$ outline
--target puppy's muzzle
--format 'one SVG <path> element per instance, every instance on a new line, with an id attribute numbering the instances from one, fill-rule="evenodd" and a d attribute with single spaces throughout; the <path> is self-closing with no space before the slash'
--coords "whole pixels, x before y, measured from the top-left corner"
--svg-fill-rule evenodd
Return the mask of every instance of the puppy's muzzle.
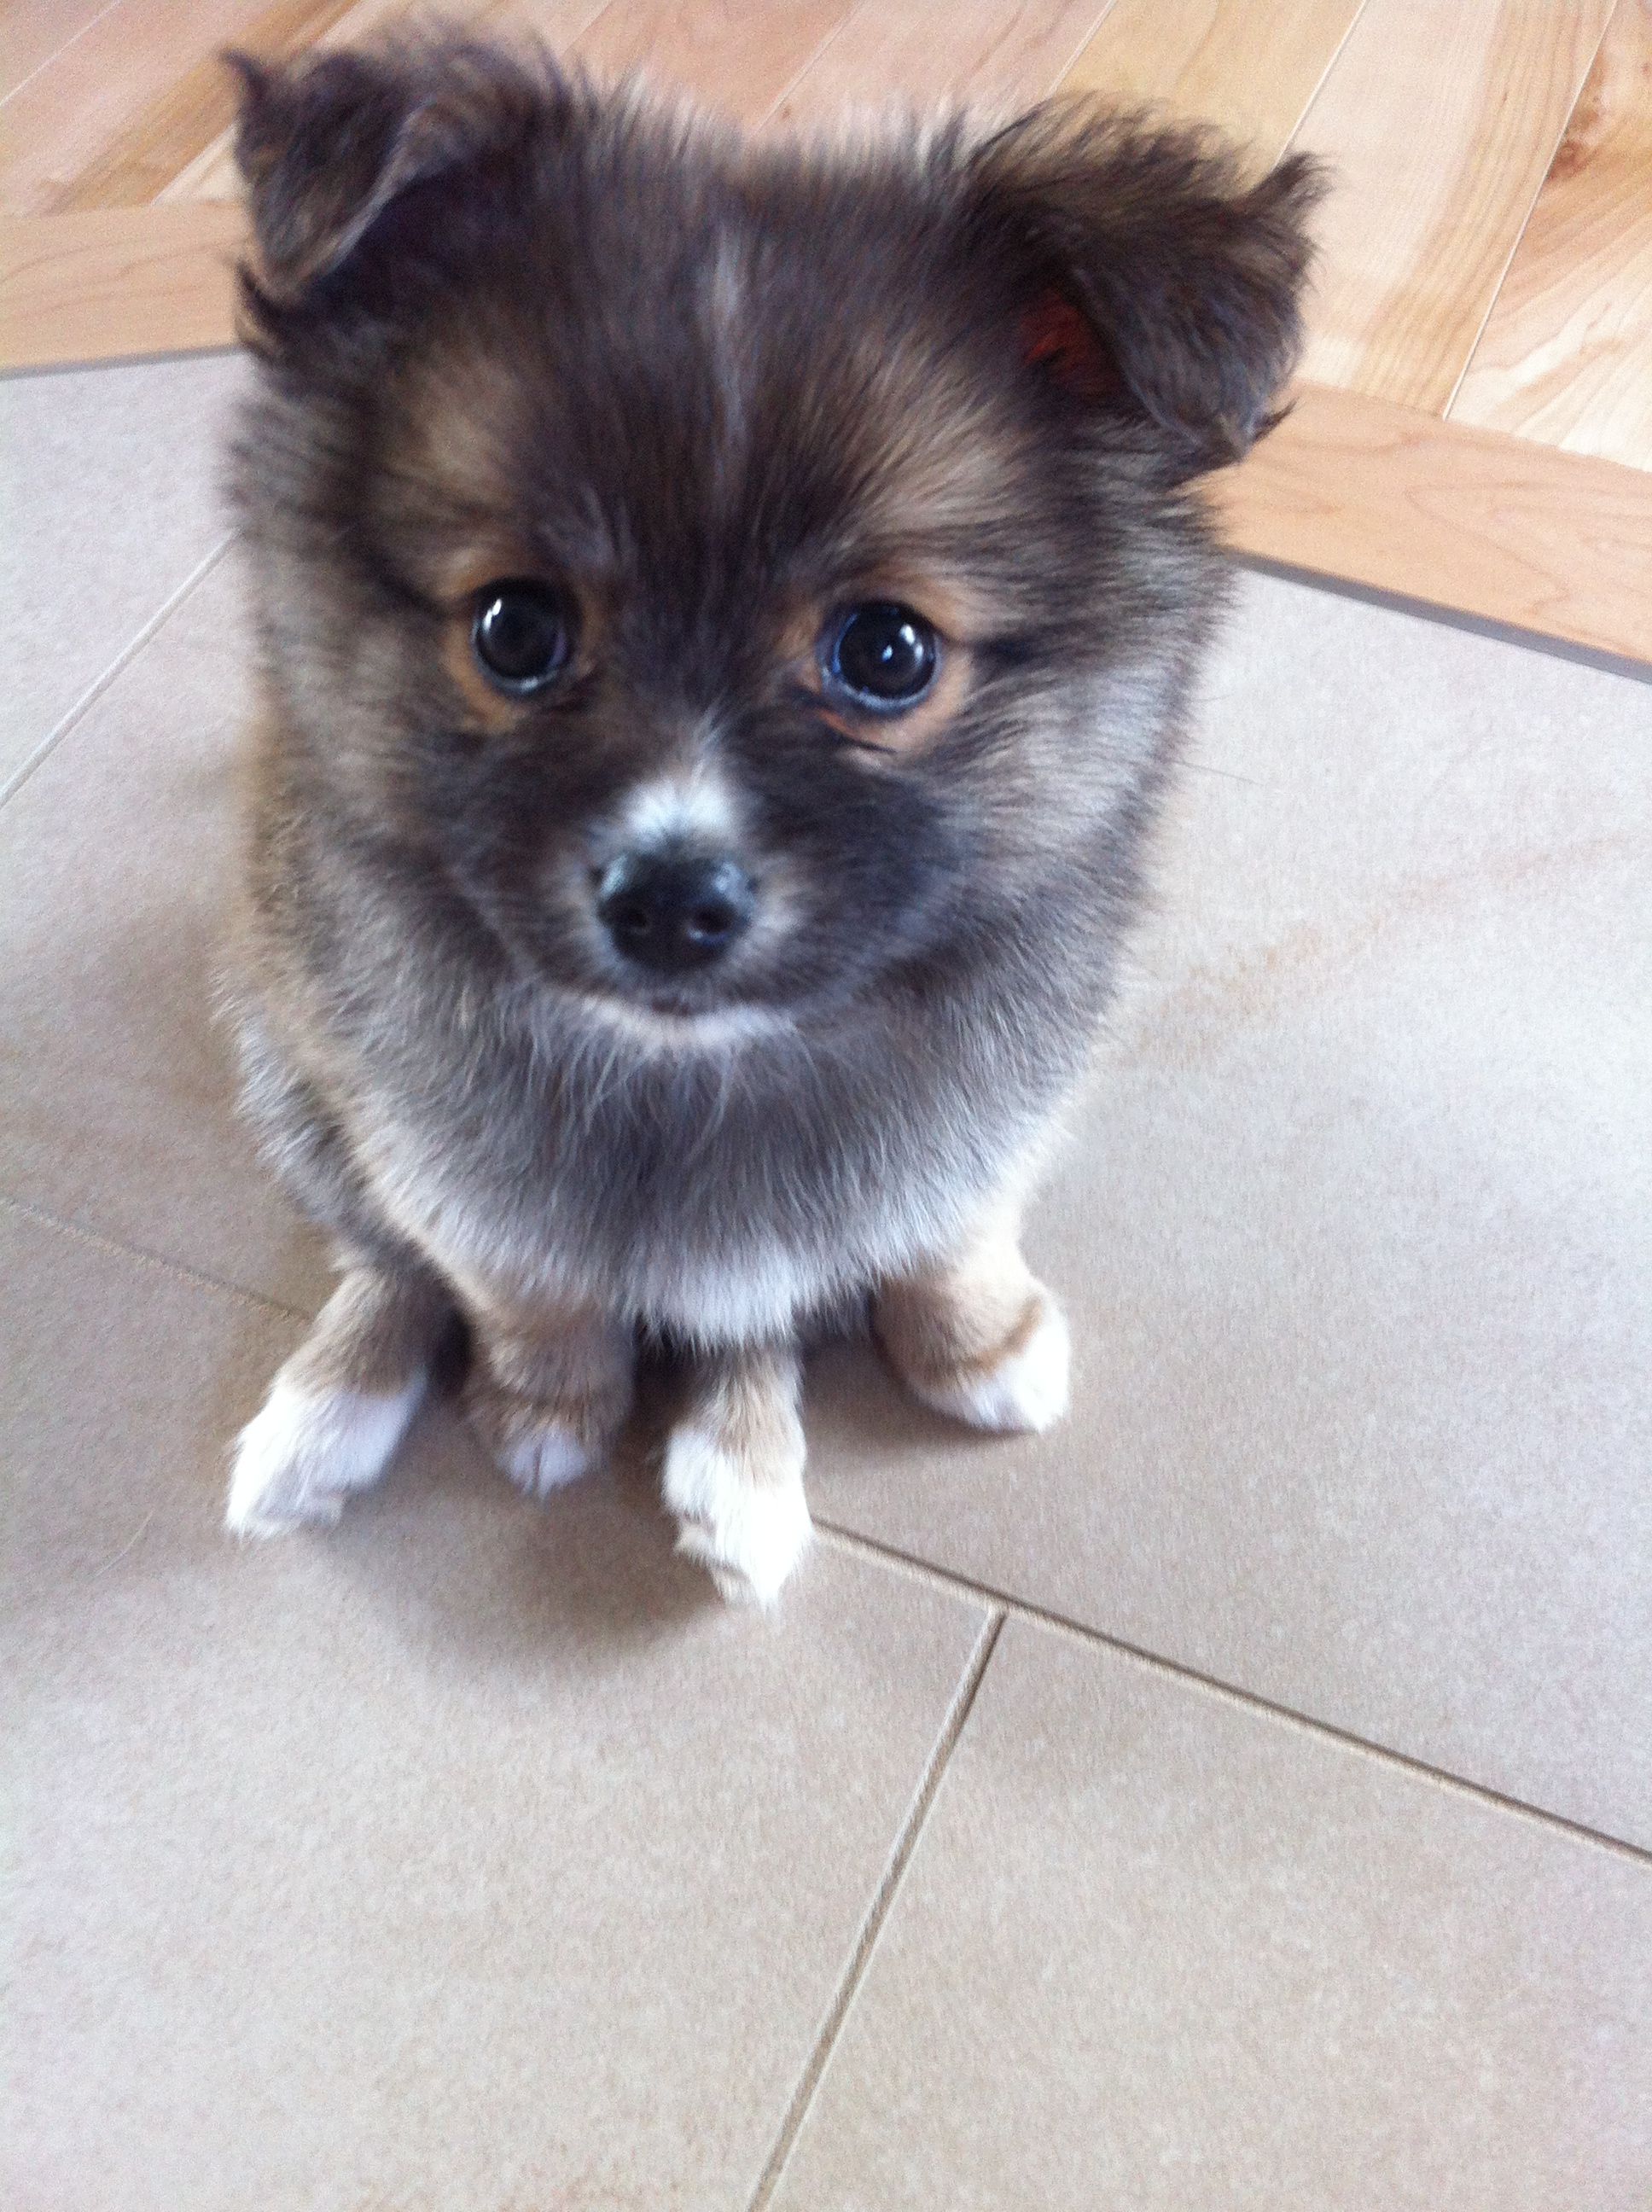
<path id="1" fill-rule="evenodd" d="M 621 855 L 604 869 L 597 887 L 597 913 L 616 950 L 629 962 L 660 975 L 676 975 L 710 966 L 728 953 L 750 927 L 756 908 L 756 888 L 748 872 L 730 857 L 642 853 Z"/>

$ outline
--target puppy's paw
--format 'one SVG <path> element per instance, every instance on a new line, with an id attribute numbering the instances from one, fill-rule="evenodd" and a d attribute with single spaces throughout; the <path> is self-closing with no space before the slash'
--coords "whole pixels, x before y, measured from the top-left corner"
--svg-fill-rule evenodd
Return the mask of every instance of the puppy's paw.
<path id="1" fill-rule="evenodd" d="M 382 1474 L 422 1397 L 425 1383 L 422 1373 L 395 1394 L 375 1395 L 343 1388 L 314 1391 L 278 1376 L 264 1407 L 241 1432 L 235 1447 L 225 1524 L 240 1535 L 268 1535 L 307 1524 L 329 1524 L 338 1520 L 345 1496 L 374 1483 Z"/>
<path id="2" fill-rule="evenodd" d="M 538 1426 L 522 1429 L 509 1441 L 495 1448 L 498 1463 L 511 1480 L 530 1498 L 538 1501 L 588 1473 L 598 1455 L 570 1429 L 549 1420 Z"/>
<path id="3" fill-rule="evenodd" d="M 1042 1433 L 1066 1415 L 1069 1402 L 1070 1340 L 1066 1317 L 1049 1294 L 1040 1287 L 1007 1344 L 993 1355 L 944 1367 L 902 1368 L 902 1379 L 915 1396 L 939 1412 L 975 1427 L 1002 1433 Z"/>
<path id="4" fill-rule="evenodd" d="M 528 1498 L 538 1501 L 583 1476 L 606 1457 L 629 1408 L 623 1401 L 541 1401 L 504 1389 L 486 1377 L 474 1377 L 467 1401 L 469 1419 L 496 1464 Z"/>
<path id="5" fill-rule="evenodd" d="M 687 1425 L 671 1433 L 665 1455 L 662 1486 L 665 1502 L 678 1523 L 677 1551 L 707 1568 L 725 1601 L 771 1608 L 808 1545 L 812 1528 L 801 1482 L 803 1453 L 800 1431 L 789 1465 L 756 1470 L 708 1431 Z"/>

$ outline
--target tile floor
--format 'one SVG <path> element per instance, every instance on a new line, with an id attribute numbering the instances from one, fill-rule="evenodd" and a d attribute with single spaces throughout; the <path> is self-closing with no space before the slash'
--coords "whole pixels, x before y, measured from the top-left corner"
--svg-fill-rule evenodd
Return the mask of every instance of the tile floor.
<path id="1" fill-rule="evenodd" d="M 392 1479 L 331 1534 L 240 1551 L 219 1534 L 223 1446 L 323 1291 L 321 1255 L 265 1187 L 234 1123 L 210 980 L 234 854 L 232 750 L 247 648 L 211 454 L 236 366 L 211 360 L 26 380 L 0 388 L 9 489 L 0 862 L 0 1151 L 12 1862 L 0 2199 L 24 2212 L 595 2212 L 595 2209 L 1234 2212 L 1643 2212 L 1652 2196 L 1652 686 L 1277 580 L 1246 579 L 1164 844 L 1162 904 L 1033 1242 L 1075 1318 L 1078 1410 L 1047 1442 L 982 1444 L 909 1408 L 859 1352 L 820 1361 L 809 1409 L 820 1544 L 775 1622 L 722 1613 L 671 1550 L 639 1464 L 531 1509 L 435 1414 Z"/>

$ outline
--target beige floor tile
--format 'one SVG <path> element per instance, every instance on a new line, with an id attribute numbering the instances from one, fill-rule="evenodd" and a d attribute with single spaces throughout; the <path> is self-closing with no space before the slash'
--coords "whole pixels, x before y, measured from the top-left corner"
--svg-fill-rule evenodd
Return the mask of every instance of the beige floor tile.
<path id="1" fill-rule="evenodd" d="M 1652 2045 L 1647 2039 L 1646 1991 L 1652 1984 L 1652 1868 L 1114 1655 L 1011 1621 L 1001 1639 L 774 2199 L 777 2212 L 1640 2212 L 1652 2196 Z"/>
<path id="2" fill-rule="evenodd" d="M 1037 1219 L 1033 1252 L 1073 1310 L 1077 1411 L 1048 1440 L 984 1443 L 908 1408 L 852 1352 L 821 1363 L 810 1411 L 817 1510 L 862 1532 L 1570 1818 L 1652 1844 L 1652 687 L 1284 583 L 1251 579 L 1212 683 L 1201 745 L 1166 842 L 1158 920 L 1142 946 L 1143 978 Z"/>
<path id="3" fill-rule="evenodd" d="M 222 1439 L 252 1407 L 293 1326 L 278 1315 L 0 1210 L 9 1299 L 5 1462 L 12 1483 L 4 1635 L 18 1824 L 2 2197 L 29 2212 L 423 2212 L 632 2205 L 744 2212 L 983 1623 L 976 1607 L 823 1549 L 779 1623 L 725 1610 L 671 1550 L 665 1524 L 639 1482 L 590 1482 L 537 1511 L 477 1465 L 451 1416 L 432 1417 L 406 1468 L 329 1534 L 240 1549 L 220 1534 Z"/>
<path id="4" fill-rule="evenodd" d="M 0 380 L 0 665 L 5 669 L 5 709 L 0 719 L 1 787 L 152 620 L 223 537 L 229 525 L 218 489 L 221 449 L 231 402 L 245 372 L 234 356 L 212 356 Z"/>
<path id="5" fill-rule="evenodd" d="M 233 555 L 209 574 L 0 812 L 0 1190 L 306 1310 L 319 1304 L 329 1276 L 320 1245 L 269 1183 L 234 1115 L 231 1054 L 210 1013 L 237 866 L 234 764 L 249 653 Z"/>

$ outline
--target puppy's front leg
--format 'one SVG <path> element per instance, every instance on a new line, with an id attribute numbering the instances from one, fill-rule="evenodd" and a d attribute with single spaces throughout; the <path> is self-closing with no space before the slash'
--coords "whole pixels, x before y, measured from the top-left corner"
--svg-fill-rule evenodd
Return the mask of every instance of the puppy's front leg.
<path id="1" fill-rule="evenodd" d="M 431 1358 L 455 1314 L 445 1285 L 416 1265 L 392 1268 L 361 1261 L 349 1267 L 302 1346 L 280 1370 L 260 1413 L 243 1429 L 235 1449 L 226 1523 L 236 1534 L 265 1535 L 302 1525 L 337 1521 L 346 1495 L 375 1483 L 384 1470 L 424 1395 Z"/>
<path id="2" fill-rule="evenodd" d="M 538 1497 L 577 1478 L 608 1452 L 630 1411 L 635 1352 L 631 1328 L 605 1313 L 571 1304 L 506 1303 L 487 1296 L 469 1301 L 477 1340 L 477 1355 L 465 1398 L 470 1419 L 499 1465 L 529 1495 Z"/>
<path id="3" fill-rule="evenodd" d="M 1029 1272 L 1019 1249 L 1019 1209 L 1006 1200 L 991 1208 L 960 1249 L 903 1279 L 886 1284 L 873 1303 L 873 1329 L 893 1369 L 912 1394 L 934 1408 L 976 1427 L 999 1431 L 1043 1431 L 1063 1416 L 1068 1404 L 1069 1340 L 1066 1320 L 1051 1294 Z"/>
<path id="4" fill-rule="evenodd" d="M 706 1566 L 726 1601 L 770 1606 L 806 1547 L 811 1528 L 802 1483 L 805 1445 L 799 1417 L 799 1365 L 796 1348 L 790 1345 L 748 1347 L 698 1356 L 691 1373 L 687 1400 L 671 1431 L 664 1457 L 662 1486 L 665 1502 L 678 1522 L 678 1550 Z"/>

